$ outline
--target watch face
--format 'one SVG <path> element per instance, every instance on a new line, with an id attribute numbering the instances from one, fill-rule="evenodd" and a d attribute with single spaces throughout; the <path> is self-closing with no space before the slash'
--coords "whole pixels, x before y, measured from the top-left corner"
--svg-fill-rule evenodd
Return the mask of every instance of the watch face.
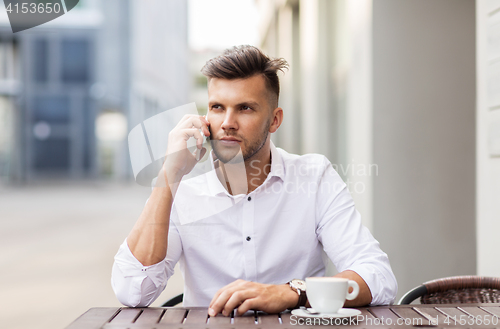
<path id="1" fill-rule="evenodd" d="M 295 287 L 303 291 L 306 291 L 306 285 L 305 281 L 299 279 L 295 279 L 291 281 L 291 284 Z"/>

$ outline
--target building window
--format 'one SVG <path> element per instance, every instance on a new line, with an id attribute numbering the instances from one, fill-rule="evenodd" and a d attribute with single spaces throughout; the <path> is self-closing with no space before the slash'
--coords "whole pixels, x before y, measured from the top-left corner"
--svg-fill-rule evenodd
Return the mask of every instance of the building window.
<path id="1" fill-rule="evenodd" d="M 69 100 L 67 96 L 39 96 L 34 98 L 34 122 L 42 121 L 46 121 L 50 124 L 66 124 L 70 122 Z"/>
<path id="2" fill-rule="evenodd" d="M 90 58 L 89 60 L 90 53 L 89 40 L 74 39 L 72 40 L 63 40 L 61 46 L 61 63 L 62 67 L 61 72 L 62 76 L 61 78 L 64 83 L 86 83 L 89 81 L 90 65 Z"/>
<path id="3" fill-rule="evenodd" d="M 65 138 L 53 138 L 55 139 L 42 140 L 35 140 L 34 145 L 34 162 L 35 168 L 43 170 L 65 169 L 69 169 L 70 149 L 70 141 Z"/>
<path id="4" fill-rule="evenodd" d="M 36 39 L 33 44 L 34 49 L 33 64 L 34 80 L 37 82 L 46 82 L 48 79 L 48 43 L 46 39 Z"/>

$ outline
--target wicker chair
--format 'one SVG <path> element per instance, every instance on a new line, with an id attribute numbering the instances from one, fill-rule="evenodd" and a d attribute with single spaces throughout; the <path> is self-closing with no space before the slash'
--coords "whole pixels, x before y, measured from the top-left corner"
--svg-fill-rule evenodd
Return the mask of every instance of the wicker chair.
<path id="1" fill-rule="evenodd" d="M 422 285 L 415 288 L 406 293 L 400 300 L 398 304 L 408 304 L 420 297 L 420 304 L 441 304 L 464 303 L 500 303 L 500 278 L 493 277 L 471 276 L 456 276 L 438 279 L 426 282 Z"/>

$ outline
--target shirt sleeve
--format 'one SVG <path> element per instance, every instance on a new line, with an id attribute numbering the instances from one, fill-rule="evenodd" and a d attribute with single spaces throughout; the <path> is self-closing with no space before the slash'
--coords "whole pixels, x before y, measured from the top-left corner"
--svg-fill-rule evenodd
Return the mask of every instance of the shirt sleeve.
<path id="1" fill-rule="evenodd" d="M 387 254 L 381 250 L 378 242 L 361 222 L 361 216 L 355 208 L 354 202 L 345 184 L 329 162 L 319 184 L 317 203 L 317 221 L 316 232 L 319 240 L 323 245 L 325 251 L 336 267 L 339 272 L 351 270 L 360 275 L 367 284 L 372 295 L 371 305 L 385 305 L 393 303 L 397 292 L 397 282 L 391 268 Z"/>
<path id="2" fill-rule="evenodd" d="M 123 304 L 130 307 L 146 307 L 155 301 L 165 288 L 168 280 L 174 273 L 174 268 L 182 253 L 182 247 L 180 237 L 177 228 L 171 219 L 169 228 L 167 254 L 164 260 L 156 264 L 149 266 L 143 266 L 130 251 L 126 239 L 121 245 L 115 257 L 112 272 L 111 282 L 113 290 L 119 301 Z"/>

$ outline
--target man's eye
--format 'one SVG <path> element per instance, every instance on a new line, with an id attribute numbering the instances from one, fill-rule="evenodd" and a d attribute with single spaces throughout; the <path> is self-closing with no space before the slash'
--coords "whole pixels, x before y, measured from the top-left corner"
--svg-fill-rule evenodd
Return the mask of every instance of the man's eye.
<path id="1" fill-rule="evenodd" d="M 212 105 L 212 107 L 210 108 L 217 110 L 217 109 L 221 109 L 221 106 L 219 105 Z"/>
<path id="2" fill-rule="evenodd" d="M 250 110 L 252 109 L 248 106 L 242 106 L 242 110 Z"/>

